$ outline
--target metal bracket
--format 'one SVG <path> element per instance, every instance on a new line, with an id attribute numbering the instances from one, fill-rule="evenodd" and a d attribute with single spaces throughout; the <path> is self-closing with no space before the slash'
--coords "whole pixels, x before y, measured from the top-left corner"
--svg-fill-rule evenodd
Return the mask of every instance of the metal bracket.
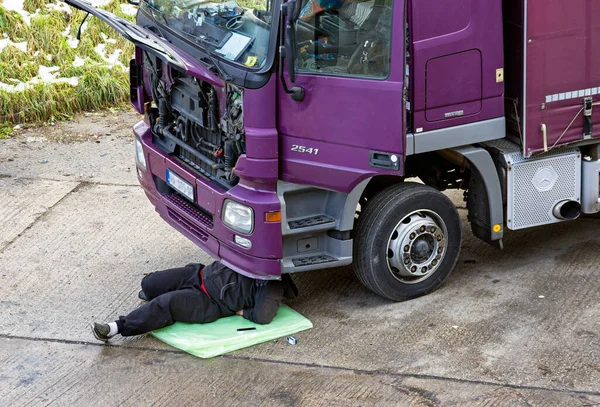
<path id="1" fill-rule="evenodd" d="M 592 132 L 593 126 L 592 122 L 593 102 L 593 97 L 589 97 L 584 99 L 584 108 L 583 112 L 584 120 L 584 139 L 592 139 Z"/>

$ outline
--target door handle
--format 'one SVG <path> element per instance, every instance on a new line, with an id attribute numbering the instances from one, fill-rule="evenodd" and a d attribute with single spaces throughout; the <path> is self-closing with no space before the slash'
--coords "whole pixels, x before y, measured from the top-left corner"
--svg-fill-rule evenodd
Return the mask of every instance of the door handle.
<path id="1" fill-rule="evenodd" d="M 370 166 L 377 168 L 389 169 L 397 171 L 399 170 L 399 158 L 397 154 L 389 153 L 382 152 L 370 151 L 370 155 L 369 162 Z"/>

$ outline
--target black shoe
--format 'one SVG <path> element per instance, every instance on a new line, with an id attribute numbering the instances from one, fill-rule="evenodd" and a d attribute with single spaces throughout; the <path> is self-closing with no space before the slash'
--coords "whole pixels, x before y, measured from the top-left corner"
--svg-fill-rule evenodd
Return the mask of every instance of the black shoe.
<path id="1" fill-rule="evenodd" d="M 104 324 L 94 323 L 91 327 L 93 333 L 96 339 L 107 343 L 110 338 L 109 336 L 110 328 L 108 324 Z"/>
<path id="2" fill-rule="evenodd" d="M 144 301 L 149 301 L 148 297 L 146 295 L 143 291 L 144 290 L 140 290 L 138 294 L 139 299 L 143 300 Z"/>

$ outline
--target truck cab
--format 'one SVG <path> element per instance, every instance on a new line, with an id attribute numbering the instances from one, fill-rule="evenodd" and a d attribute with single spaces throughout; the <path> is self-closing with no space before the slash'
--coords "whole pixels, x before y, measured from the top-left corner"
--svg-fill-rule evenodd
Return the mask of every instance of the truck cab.
<path id="1" fill-rule="evenodd" d="M 461 221 L 455 206 L 442 192 L 449 189 L 463 189 L 473 234 L 500 249 L 505 231 L 566 221 L 600 211 L 598 133 L 594 131 L 594 107 L 600 103 L 600 72 L 592 68 L 600 56 L 600 8 L 591 0 L 548 5 L 540 0 L 449 0 L 442 3 L 432 0 L 241 0 L 219 1 L 187 0 L 142 0 L 134 24 L 80 0 L 66 0 L 69 4 L 96 15 L 136 45 L 130 68 L 132 105 L 144 117 L 134 128 L 138 179 L 161 218 L 215 258 L 237 271 L 253 278 L 278 279 L 281 275 L 353 264 L 357 277 L 369 289 L 391 300 L 406 300 L 435 290 L 448 276 L 458 260 L 462 239 Z"/>

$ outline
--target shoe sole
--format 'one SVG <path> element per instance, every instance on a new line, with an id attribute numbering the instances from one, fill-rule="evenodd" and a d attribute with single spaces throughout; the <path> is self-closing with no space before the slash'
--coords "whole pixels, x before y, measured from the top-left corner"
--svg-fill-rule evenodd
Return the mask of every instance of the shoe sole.
<path id="1" fill-rule="evenodd" d="M 99 336 L 95 329 L 93 324 L 91 324 L 90 327 L 94 336 L 96 339 L 105 343 L 107 343 L 109 339 L 110 338 L 106 338 Z"/>

